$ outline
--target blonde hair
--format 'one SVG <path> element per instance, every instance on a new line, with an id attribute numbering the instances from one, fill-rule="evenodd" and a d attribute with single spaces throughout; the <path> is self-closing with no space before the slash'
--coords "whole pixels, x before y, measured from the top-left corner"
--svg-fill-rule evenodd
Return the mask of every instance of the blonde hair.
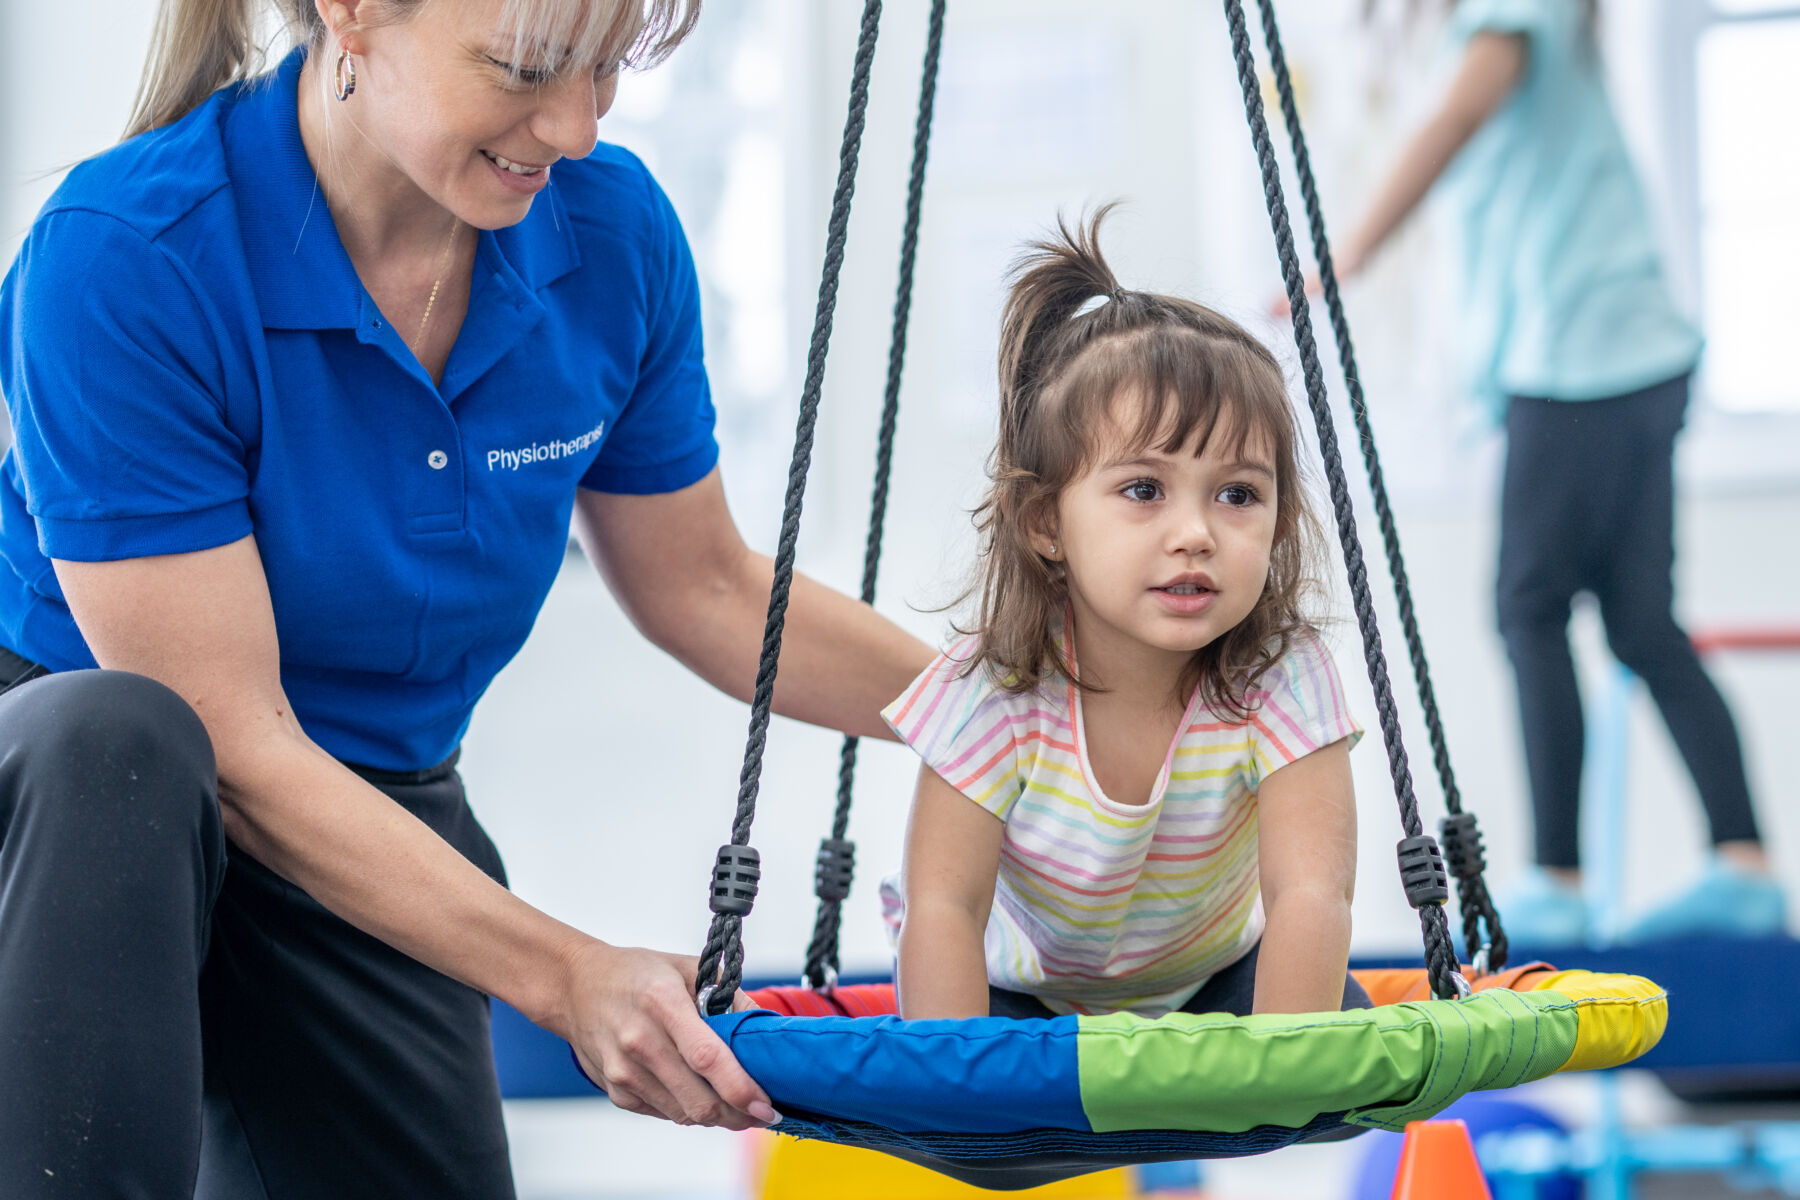
<path id="1" fill-rule="evenodd" d="M 161 0 L 143 73 L 124 135 L 126 139 L 179 120 L 220 88 L 255 77 L 265 69 L 270 41 L 307 45 L 316 51 L 328 43 L 330 35 L 312 0 Z M 505 0 L 501 27 L 509 32 L 513 64 L 548 58 L 552 63 L 618 62 L 623 66 L 646 67 L 662 60 L 690 33 L 699 14 L 700 0 Z M 427 0 L 377 0 L 378 24 L 400 23 L 412 16 Z M 257 37 L 272 16 L 278 22 L 273 39 Z M 611 4 L 611 14 L 592 20 L 592 10 Z"/>
<path id="2" fill-rule="evenodd" d="M 1272 354 L 1237 323 L 1191 300 L 1123 289 L 1099 250 L 1099 229 L 1112 205 L 1106 205 L 1072 231 L 1059 218 L 1056 237 L 1036 242 L 1015 264 L 1002 326 L 999 370 L 1000 430 L 989 464 L 990 486 L 975 515 L 982 542 L 979 572 L 978 651 L 965 670 L 985 667 L 999 686 L 1016 693 L 1034 690 L 1052 676 L 1092 689 L 1058 646 L 1068 589 L 1061 572 L 1034 549 L 1030 535 L 1044 528 L 1063 489 L 1088 469 L 1121 394 L 1143 397 L 1135 427 L 1125 431 L 1135 448 L 1155 444 L 1167 452 L 1222 436 L 1239 447 L 1259 438 L 1270 452 L 1276 478 L 1276 520 L 1268 581 L 1249 616 L 1196 653 L 1181 682 L 1182 697 L 1199 685 L 1210 708 L 1242 721 L 1255 709 L 1250 694 L 1264 673 L 1312 626 L 1303 614 L 1320 536 L 1301 483 L 1296 428 L 1281 369 Z"/>

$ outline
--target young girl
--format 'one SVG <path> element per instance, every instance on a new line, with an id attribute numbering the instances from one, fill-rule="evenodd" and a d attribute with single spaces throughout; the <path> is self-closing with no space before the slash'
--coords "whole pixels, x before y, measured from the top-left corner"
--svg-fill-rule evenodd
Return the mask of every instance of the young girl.
<path id="1" fill-rule="evenodd" d="M 1063 227 L 1018 264 L 1002 327 L 999 436 L 979 523 L 984 537 L 978 627 L 947 650 L 883 715 L 923 759 L 900 881 L 883 884 L 884 901 L 898 932 L 898 983 L 903 1017 L 1033 1016 L 1123 1010 L 1154 1016 L 1174 1011 L 1297 1012 L 1368 1006 L 1367 996 L 1346 976 L 1356 827 L 1347 751 L 1361 733 L 1347 711 L 1333 663 L 1298 607 L 1316 534 L 1298 481 L 1294 425 L 1278 363 L 1238 325 L 1186 299 L 1123 290 L 1097 250 L 1103 209 L 1075 234 Z"/>

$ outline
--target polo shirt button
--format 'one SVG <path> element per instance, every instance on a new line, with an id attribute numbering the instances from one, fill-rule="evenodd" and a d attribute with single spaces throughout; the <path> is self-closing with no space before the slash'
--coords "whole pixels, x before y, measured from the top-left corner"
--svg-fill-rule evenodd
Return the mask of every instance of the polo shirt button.
<path id="1" fill-rule="evenodd" d="M 432 450 L 428 456 L 428 464 L 432 470 L 442 470 L 448 464 L 448 458 L 445 452 L 441 450 Z"/>

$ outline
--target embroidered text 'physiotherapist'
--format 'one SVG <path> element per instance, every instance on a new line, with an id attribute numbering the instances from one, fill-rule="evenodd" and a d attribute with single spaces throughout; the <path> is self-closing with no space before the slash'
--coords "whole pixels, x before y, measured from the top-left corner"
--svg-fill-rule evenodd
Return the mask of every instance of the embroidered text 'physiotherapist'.
<path id="1" fill-rule="evenodd" d="M 606 426 L 604 421 L 591 430 L 571 440 L 535 444 L 517 449 L 494 449 L 487 452 L 487 469 L 517 470 L 526 465 L 573 456 L 588 448 L 600 439 Z"/>

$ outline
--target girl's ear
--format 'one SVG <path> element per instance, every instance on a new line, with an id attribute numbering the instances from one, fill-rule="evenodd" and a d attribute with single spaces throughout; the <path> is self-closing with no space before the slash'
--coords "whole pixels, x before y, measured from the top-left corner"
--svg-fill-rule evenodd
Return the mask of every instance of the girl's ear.
<path id="1" fill-rule="evenodd" d="M 1055 562 L 1061 562 L 1064 556 L 1064 549 L 1059 542 L 1053 514 L 1040 514 L 1028 524 L 1028 539 L 1033 550 L 1039 556 Z"/>

